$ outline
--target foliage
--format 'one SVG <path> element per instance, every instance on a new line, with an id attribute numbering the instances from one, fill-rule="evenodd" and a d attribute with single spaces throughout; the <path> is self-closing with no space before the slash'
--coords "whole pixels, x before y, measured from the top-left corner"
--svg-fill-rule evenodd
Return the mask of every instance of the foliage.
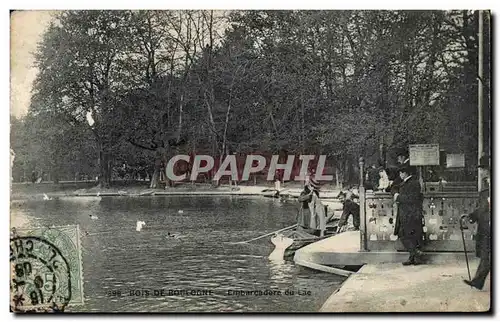
<path id="1" fill-rule="evenodd" d="M 355 166 L 357 158 L 363 155 L 372 163 L 379 158 L 379 146 L 382 142 L 388 150 L 411 143 L 439 143 L 451 152 L 466 152 L 469 165 L 473 165 L 477 146 L 477 80 L 477 12 L 463 11 L 236 11 L 232 12 L 206 11 L 68 11 L 62 13 L 47 31 L 36 55 L 38 73 L 29 118 L 11 125 L 25 136 L 37 135 L 33 128 L 48 130 L 46 116 L 52 114 L 50 140 L 43 144 L 46 156 L 34 145 L 19 147 L 26 169 L 45 159 L 42 164 L 75 164 L 76 157 L 82 150 L 95 155 L 95 170 L 102 178 L 101 183 L 109 184 L 111 168 L 124 165 L 151 164 L 148 171 L 157 173 L 168 157 L 175 153 L 209 153 L 219 156 L 229 153 L 276 152 L 283 149 L 293 153 L 323 153 L 331 156 L 341 172 L 346 172 L 346 166 Z M 69 133 L 85 133 L 84 148 Z M 489 34 L 489 18 L 485 18 L 485 40 Z M 89 112 L 95 122 L 91 127 L 85 120 Z M 485 70 L 489 69 L 489 55 L 486 55 Z M 52 145 L 64 152 L 49 150 L 48 145 Z M 489 85 L 489 74 L 484 81 Z M 34 154 L 39 160 L 29 159 Z"/>

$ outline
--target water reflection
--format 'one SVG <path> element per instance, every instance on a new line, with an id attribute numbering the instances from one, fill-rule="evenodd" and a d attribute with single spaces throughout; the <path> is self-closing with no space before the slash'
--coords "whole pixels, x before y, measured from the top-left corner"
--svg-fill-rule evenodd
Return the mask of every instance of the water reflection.
<path id="1" fill-rule="evenodd" d="M 290 261 L 280 260 L 270 260 L 269 266 L 271 274 L 270 277 L 271 280 L 277 283 L 289 283 L 295 270 L 294 263 Z"/>

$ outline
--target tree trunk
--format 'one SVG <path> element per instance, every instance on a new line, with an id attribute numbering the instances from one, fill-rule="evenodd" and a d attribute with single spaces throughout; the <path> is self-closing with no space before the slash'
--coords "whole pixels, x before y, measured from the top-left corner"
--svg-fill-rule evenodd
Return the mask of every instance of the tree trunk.
<path id="1" fill-rule="evenodd" d="M 57 172 L 55 171 L 52 176 L 53 182 L 56 184 L 60 183 L 59 182 L 59 176 Z"/>
<path id="2" fill-rule="evenodd" d="M 337 164 L 335 168 L 336 182 L 336 188 L 338 189 L 342 189 L 342 185 L 340 181 L 341 181 L 340 178 L 340 170 L 338 164 Z"/>
<path id="3" fill-rule="evenodd" d="M 104 152 L 101 147 L 101 151 L 99 153 L 99 171 L 98 179 L 99 187 L 102 188 L 106 188 L 106 189 L 110 187 L 111 175 L 110 164 L 108 155 Z"/>
<path id="4" fill-rule="evenodd" d="M 182 129 L 182 121 L 183 111 L 184 97 L 184 93 L 182 93 L 180 98 L 179 109 L 179 117 L 178 124 L 177 137 L 177 141 L 180 141 L 181 137 Z"/>
<path id="5" fill-rule="evenodd" d="M 110 187 L 111 177 L 111 172 L 110 167 L 109 156 L 105 151 L 104 145 L 101 140 L 97 136 L 99 152 L 98 163 L 99 172 L 98 177 L 98 186 L 101 188 L 108 188 Z"/>
<path id="6" fill-rule="evenodd" d="M 157 155 L 155 162 L 154 168 L 154 172 L 151 178 L 150 187 L 151 189 L 155 189 L 158 188 L 160 179 L 161 164 L 161 160 Z"/>
<path id="7" fill-rule="evenodd" d="M 112 179 L 112 163 L 113 163 L 109 155 L 107 157 L 106 169 L 105 169 L 107 185 L 108 187 L 111 185 Z"/>
<path id="8" fill-rule="evenodd" d="M 350 180 L 349 163 L 349 157 L 346 157 L 344 161 L 343 168 L 343 185 L 348 185 L 350 184 Z"/>
<path id="9" fill-rule="evenodd" d="M 155 165 L 155 169 L 151 178 L 150 187 L 151 189 L 155 189 L 158 188 L 159 178 L 160 174 L 160 170 L 158 166 L 157 168 Z"/>

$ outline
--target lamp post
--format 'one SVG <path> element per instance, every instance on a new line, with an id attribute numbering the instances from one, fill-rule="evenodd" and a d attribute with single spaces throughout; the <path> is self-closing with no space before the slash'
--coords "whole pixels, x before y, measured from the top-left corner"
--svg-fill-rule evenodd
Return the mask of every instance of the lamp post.
<path id="1" fill-rule="evenodd" d="M 478 165 L 481 160 L 484 151 L 483 142 L 483 14 L 482 10 L 479 10 L 478 15 L 479 28 L 478 35 Z M 478 167 L 478 191 L 481 191 L 483 186 L 482 179 L 482 169 Z"/>

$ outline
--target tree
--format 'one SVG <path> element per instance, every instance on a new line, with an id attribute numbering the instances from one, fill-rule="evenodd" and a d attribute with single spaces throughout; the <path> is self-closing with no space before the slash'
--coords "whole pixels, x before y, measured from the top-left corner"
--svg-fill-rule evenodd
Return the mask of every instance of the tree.
<path id="1" fill-rule="evenodd" d="M 92 133 L 85 127 L 72 125 L 65 119 L 56 115 L 47 113 L 34 114 L 29 113 L 23 119 L 12 118 L 11 123 L 11 147 L 16 155 L 12 172 L 15 181 L 27 181 L 34 170 L 40 178 L 57 182 L 61 180 L 74 180 L 77 174 L 86 175 L 92 178 L 96 171 L 96 162 L 92 157 L 96 152 L 96 147 L 92 138 Z"/>
<path id="2" fill-rule="evenodd" d="M 445 148 L 467 153 L 468 164 L 475 162 L 476 130 L 477 13 L 466 11 L 236 11 L 230 13 L 211 11 L 70 11 L 62 13 L 47 32 L 38 50 L 37 65 L 40 70 L 31 107 L 33 117 L 56 115 L 79 131 L 85 128 L 92 133 L 100 171 L 100 182 L 104 186 L 110 183 L 112 163 L 143 164 L 150 159 L 152 177 L 151 188 L 157 188 L 160 171 L 173 153 L 193 154 L 203 152 L 221 158 L 230 153 L 278 152 L 326 154 L 333 158 L 339 179 L 353 183 L 358 156 L 363 155 L 369 164 L 385 158 L 383 150 L 415 143 L 439 143 Z M 86 122 L 87 114 L 94 120 L 93 126 Z M 487 40 L 489 20 L 485 18 Z M 489 85 L 488 73 L 483 81 Z M 488 56 L 484 66 L 489 66 Z"/>
<path id="3" fill-rule="evenodd" d="M 120 112 L 115 110 L 117 95 L 122 91 L 133 86 L 135 82 L 123 67 L 125 56 L 121 50 L 127 42 L 127 19 L 130 13 L 121 11 L 66 11 L 58 15 L 56 22 L 52 23 L 45 34 L 36 54 L 36 65 L 40 71 L 35 81 L 31 110 L 35 112 L 52 112 L 65 118 L 75 126 L 87 123 L 86 118 L 89 114 L 95 123 L 88 125 L 93 134 L 98 153 L 99 182 L 102 187 L 108 187 L 110 183 L 113 151 L 120 139 L 121 134 L 116 130 L 115 123 L 120 116 Z"/>

